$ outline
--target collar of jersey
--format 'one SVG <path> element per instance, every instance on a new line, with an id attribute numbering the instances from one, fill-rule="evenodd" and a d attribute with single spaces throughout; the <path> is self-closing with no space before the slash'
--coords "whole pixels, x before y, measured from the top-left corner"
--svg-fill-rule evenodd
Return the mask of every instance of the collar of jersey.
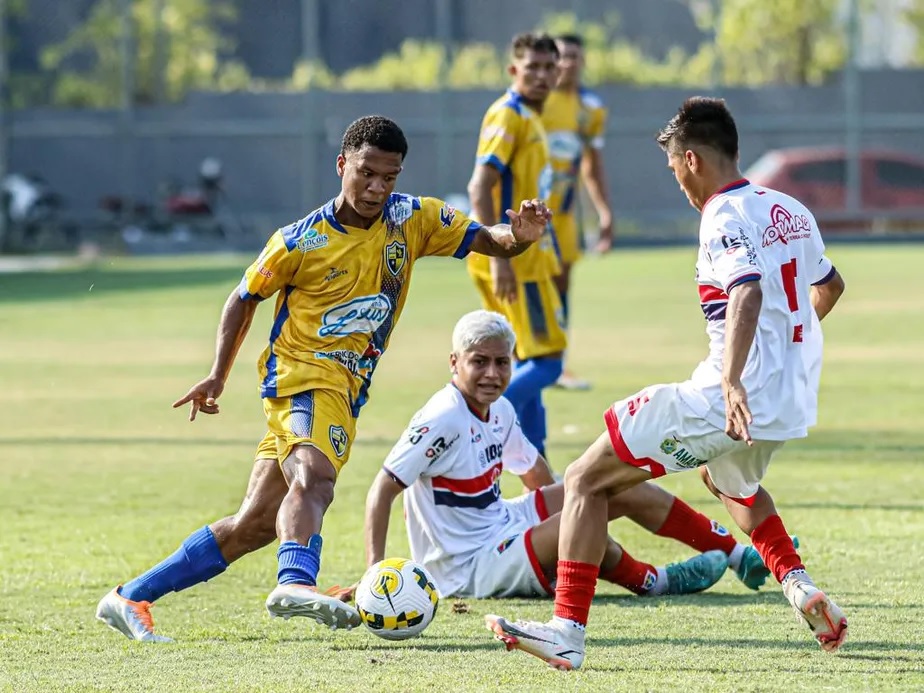
<path id="1" fill-rule="evenodd" d="M 348 230 L 336 219 L 335 212 L 335 207 L 336 197 L 330 200 L 322 209 L 322 216 L 333 229 L 344 234 L 349 234 Z M 388 202 L 387 200 L 380 217 L 368 230 L 364 229 L 359 229 L 362 231 L 370 231 L 376 227 L 383 220 L 388 207 Z"/>
<path id="2" fill-rule="evenodd" d="M 707 199 L 702 208 L 703 213 L 710 202 L 720 195 L 735 190 L 742 188 L 750 184 L 749 179 L 741 178 L 734 181 L 721 188 L 714 193 Z"/>
<path id="3" fill-rule="evenodd" d="M 468 401 L 455 383 L 451 381 L 450 385 L 456 389 L 460 394 L 465 402 L 466 406 L 472 415 L 480 421 L 486 423 L 490 421 L 490 406 L 484 418 L 481 414 L 471 407 Z"/>

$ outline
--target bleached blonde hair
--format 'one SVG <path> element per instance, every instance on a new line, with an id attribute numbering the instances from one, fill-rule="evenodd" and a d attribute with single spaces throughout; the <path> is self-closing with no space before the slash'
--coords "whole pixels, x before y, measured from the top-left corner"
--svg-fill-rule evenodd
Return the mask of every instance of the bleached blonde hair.
<path id="1" fill-rule="evenodd" d="M 507 343 L 511 354 L 516 346 L 516 337 L 508 320 L 501 314 L 485 310 L 476 310 L 462 316 L 454 327 L 452 338 L 452 352 L 457 355 L 471 350 L 480 343 L 490 339 L 501 339 Z"/>

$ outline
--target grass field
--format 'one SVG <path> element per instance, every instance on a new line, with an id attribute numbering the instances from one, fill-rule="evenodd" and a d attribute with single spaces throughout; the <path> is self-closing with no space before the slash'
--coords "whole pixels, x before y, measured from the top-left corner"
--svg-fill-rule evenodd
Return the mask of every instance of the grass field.
<path id="1" fill-rule="evenodd" d="M 264 431 L 253 363 L 266 337 L 272 307 L 263 305 L 222 401 L 222 414 L 190 423 L 169 404 L 209 369 L 217 314 L 247 258 L 107 260 L 90 269 L 0 277 L 0 691 L 102 690 L 241 691 L 326 690 L 722 690 L 924 690 L 924 437 L 921 432 L 924 395 L 924 246 L 834 247 L 830 253 L 847 280 L 847 294 L 829 319 L 819 425 L 810 438 L 785 447 L 766 478 L 790 530 L 800 534 L 811 573 L 848 612 L 851 636 L 840 654 L 824 655 L 792 613 L 776 585 L 750 593 L 730 574 L 708 593 L 692 597 L 640 600 L 603 583 L 591 619 L 588 659 L 584 670 L 565 676 L 522 654 L 507 655 L 481 626 L 489 610 L 518 617 L 546 618 L 552 607 L 544 601 L 469 602 L 470 612 L 455 615 L 445 603 L 433 625 L 416 641 L 391 645 L 367 632 L 330 633 L 301 620 L 271 621 L 262 604 L 275 579 L 275 547 L 245 558 L 211 583 L 165 597 L 153 612 L 160 632 L 177 638 L 175 646 L 148 646 L 128 641 L 94 620 L 95 604 L 104 593 L 174 550 L 190 531 L 235 510 L 247 480 L 253 448 Z M 692 278 L 693 250 L 624 252 L 583 262 L 575 280 L 573 367 L 596 384 L 592 392 L 549 394 L 552 465 L 561 471 L 601 429 L 601 412 L 610 402 L 650 383 L 684 379 L 704 352 L 705 336 Z M 362 573 L 362 510 L 366 489 L 407 418 L 448 376 L 446 360 L 451 325 L 477 303 L 461 264 L 429 259 L 418 264 L 407 310 L 376 377 L 373 397 L 359 421 L 359 437 L 326 521 L 322 583 L 354 581 Z M 685 558 L 689 551 L 619 520 L 610 529 L 637 557 L 660 563 Z M 669 478 L 664 485 L 723 522 L 728 518 L 692 474 Z M 388 554 L 407 554 L 406 538 L 396 504 Z M 518 491 L 513 477 L 504 490 Z"/>

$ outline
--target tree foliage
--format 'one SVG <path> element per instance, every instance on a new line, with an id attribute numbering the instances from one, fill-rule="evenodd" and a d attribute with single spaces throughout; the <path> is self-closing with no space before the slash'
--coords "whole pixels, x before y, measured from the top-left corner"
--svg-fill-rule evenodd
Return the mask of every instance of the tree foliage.
<path id="1" fill-rule="evenodd" d="M 757 86 L 768 84 L 791 84 L 802 85 L 823 83 L 829 75 L 843 67 L 847 56 L 847 34 L 842 13 L 843 2 L 839 0 L 725 0 L 716 4 L 693 1 L 690 5 L 698 24 L 706 33 L 714 35 L 714 39 L 701 46 L 700 53 L 720 82 L 729 85 Z"/>
<path id="2" fill-rule="evenodd" d="M 904 13 L 904 19 L 915 29 L 917 36 L 917 41 L 913 58 L 915 64 L 919 66 L 924 66 L 924 0 L 912 0 L 909 4 Z"/>
<path id="3" fill-rule="evenodd" d="M 221 84 L 222 78 L 234 85 L 250 81 L 243 64 L 222 60 L 235 47 L 221 30 L 222 22 L 232 22 L 236 15 L 233 4 L 227 0 L 133 0 L 132 15 L 135 63 L 133 99 L 140 103 L 152 103 L 159 91 L 169 100 L 181 98 L 191 89 L 214 89 Z M 57 73 L 53 86 L 53 101 L 59 105 L 109 107 L 118 105 L 122 81 L 122 63 L 121 40 L 123 30 L 120 0 L 98 0 L 84 23 L 75 28 L 65 40 L 46 48 L 42 55 L 43 68 Z M 163 10 L 159 19 L 155 14 L 160 6 Z"/>
<path id="4" fill-rule="evenodd" d="M 572 12 L 545 15 L 537 28 L 554 34 L 577 33 L 585 38 L 585 81 L 590 85 L 613 84 L 696 87 L 711 85 L 758 86 L 769 84 L 820 85 L 844 66 L 848 51 L 844 0 L 676 0 L 688 8 L 702 32 L 703 40 L 692 54 L 677 46 L 667 48 L 655 58 L 621 35 L 619 15 L 611 13 L 599 21 L 580 22 Z M 335 75 L 323 62 L 298 60 L 287 80 L 253 79 L 243 63 L 230 59 L 234 46 L 222 29 L 235 20 L 233 0 L 132 0 L 132 17 L 135 49 L 134 100 L 138 103 L 181 99 L 191 90 L 246 91 L 301 91 L 318 88 L 356 91 L 500 88 L 508 84 L 506 51 L 485 43 L 471 43 L 447 47 L 434 40 L 410 39 L 376 61 Z M 119 104 L 122 80 L 120 39 L 123 31 L 120 0 L 97 0 L 88 18 L 63 41 L 44 49 L 41 63 L 51 77 L 51 97 L 56 105 L 110 107 Z M 49 85 L 37 78 L 13 74 L 10 81 L 14 105 L 32 101 Z M 918 31 L 917 61 L 924 66 L 924 0 L 908 0 L 903 18 Z M 10 0 L 17 11 L 23 12 L 28 0 Z M 871 0 L 857 0 L 863 9 L 871 9 Z M 159 23 L 155 13 L 160 6 L 162 10 Z"/>

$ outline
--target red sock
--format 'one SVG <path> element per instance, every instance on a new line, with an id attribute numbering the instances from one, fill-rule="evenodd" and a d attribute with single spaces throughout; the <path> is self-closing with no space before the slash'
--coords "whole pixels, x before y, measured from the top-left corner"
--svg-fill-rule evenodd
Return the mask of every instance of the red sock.
<path id="1" fill-rule="evenodd" d="M 750 535 L 751 541 L 754 547 L 759 553 L 765 564 L 779 582 L 791 571 L 804 568 L 799 555 L 779 516 L 774 514 L 763 521 Z"/>
<path id="2" fill-rule="evenodd" d="M 654 587 L 657 576 L 657 570 L 654 566 L 636 560 L 623 549 L 622 557 L 617 564 L 606 572 L 600 569 L 600 578 L 629 590 L 638 595 L 644 594 Z"/>
<path id="3" fill-rule="evenodd" d="M 727 554 L 738 544 L 729 531 L 718 523 L 695 510 L 679 498 L 675 498 L 668 515 L 660 529 L 655 533 L 660 536 L 677 540 L 700 552 L 712 550 L 720 550 Z"/>
<path id="4" fill-rule="evenodd" d="M 591 603 L 594 595 L 596 580 L 600 568 L 592 564 L 573 561 L 559 560 L 557 566 L 557 577 L 554 614 L 557 617 L 574 621 L 586 626 Z"/>

